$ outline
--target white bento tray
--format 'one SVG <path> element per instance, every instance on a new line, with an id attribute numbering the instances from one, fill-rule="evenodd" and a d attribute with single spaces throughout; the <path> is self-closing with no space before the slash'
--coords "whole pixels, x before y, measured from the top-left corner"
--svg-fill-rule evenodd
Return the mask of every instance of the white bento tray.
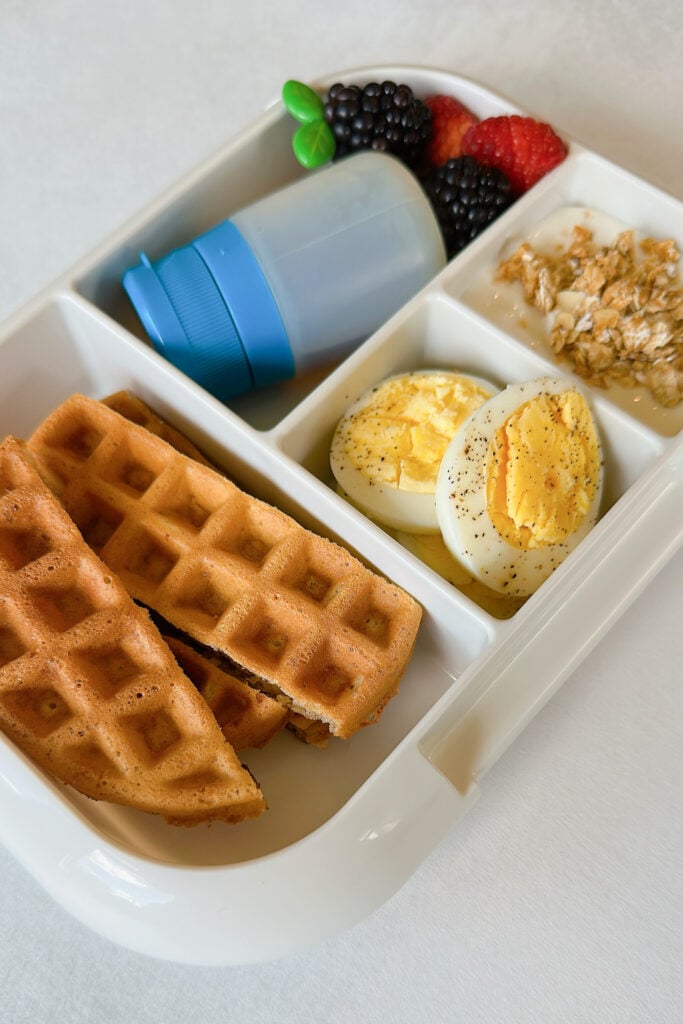
<path id="1" fill-rule="evenodd" d="M 680 544 L 683 525 L 683 449 L 679 423 L 667 420 L 656 429 L 612 402 L 608 392 L 590 391 L 604 449 L 606 489 L 603 516 L 588 537 L 516 615 L 498 620 L 465 597 L 337 495 L 328 467 L 329 443 L 335 423 L 356 396 L 391 373 L 425 367 L 456 366 L 502 385 L 547 374 L 568 374 L 532 346 L 505 332 L 462 298 L 481 269 L 493 264 L 504 243 L 562 204 L 594 206 L 656 236 L 683 240 L 683 205 L 570 140 L 568 159 L 517 202 L 348 359 L 330 373 L 282 385 L 223 406 L 155 353 L 144 338 L 120 286 L 122 272 L 145 250 L 152 259 L 206 230 L 238 208 L 304 173 L 291 154 L 292 121 L 277 101 L 253 125 L 46 290 L 4 326 L 0 343 L 1 432 L 25 438 L 45 414 L 76 390 L 97 397 L 129 388 L 190 437 L 250 492 L 283 508 L 310 528 L 341 542 L 420 600 L 425 612 L 415 652 L 397 694 L 378 724 L 320 751 L 281 734 L 263 750 L 242 755 L 268 795 L 269 811 L 258 820 L 234 827 L 175 828 L 150 815 L 86 799 L 37 770 L 10 742 L 0 739 L 0 833 L 5 844 L 57 901 L 88 926 L 117 943 L 155 957 L 200 965 L 264 961 L 306 947 L 361 919 L 396 891 L 478 796 L 485 773 Z M 340 72 L 317 85 L 388 78 L 409 83 L 418 95 L 450 92 L 480 116 L 520 112 L 507 101 L 468 80 L 433 69 L 394 66 Z"/>

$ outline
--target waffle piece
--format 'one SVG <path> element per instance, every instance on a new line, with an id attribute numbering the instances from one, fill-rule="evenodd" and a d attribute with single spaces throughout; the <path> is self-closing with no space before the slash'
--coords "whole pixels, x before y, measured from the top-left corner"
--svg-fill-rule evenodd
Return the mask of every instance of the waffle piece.
<path id="1" fill-rule="evenodd" d="M 293 711 L 328 724 L 332 734 L 344 738 L 373 720 L 396 690 L 414 646 L 422 608 L 404 591 L 367 569 L 345 549 L 304 529 L 284 513 L 244 493 L 225 477 L 175 452 L 165 443 L 98 402 L 76 394 L 51 414 L 36 431 L 28 443 L 43 472 L 88 540 L 134 598 L 152 608 L 178 629 L 274 685 L 288 700 Z"/>
<path id="2" fill-rule="evenodd" d="M 288 717 L 288 712 L 282 704 L 227 672 L 197 651 L 176 637 L 162 633 L 164 639 L 182 670 L 194 684 L 214 714 L 224 736 L 237 751 L 248 747 L 261 748 L 282 728 Z"/>
<path id="3" fill-rule="evenodd" d="M 331 735 L 329 727 L 326 723 L 309 719 L 300 714 L 292 713 L 287 723 L 287 727 L 294 735 L 300 741 L 322 749 L 327 748 Z"/>
<path id="4" fill-rule="evenodd" d="M 152 433 L 160 437 L 181 453 L 207 466 L 212 465 L 197 447 L 181 432 L 177 430 L 159 416 L 137 396 L 128 391 L 123 390 L 105 397 L 100 401 L 132 422 L 144 427 Z"/>
<path id="5" fill-rule="evenodd" d="M 0 727 L 36 764 L 86 795 L 156 813 L 177 824 L 193 824 L 214 819 L 235 822 L 255 816 L 265 809 L 262 793 L 223 736 L 205 702 L 180 669 L 144 610 L 136 606 L 121 584 L 85 544 L 80 533 L 29 462 L 20 443 L 9 437 L 0 447 Z"/>

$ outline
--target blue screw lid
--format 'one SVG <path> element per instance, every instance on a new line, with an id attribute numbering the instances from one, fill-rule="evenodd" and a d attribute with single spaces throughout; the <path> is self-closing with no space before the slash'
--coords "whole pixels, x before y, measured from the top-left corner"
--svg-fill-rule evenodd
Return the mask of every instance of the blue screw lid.
<path id="1" fill-rule="evenodd" d="M 273 297 L 257 261 L 236 227 L 230 222 L 224 222 L 186 246 L 178 248 L 154 263 L 143 253 L 139 265 L 128 269 L 123 275 L 123 285 L 155 348 L 179 369 L 223 401 L 260 386 L 294 376 L 294 363 L 286 332 Z"/>
<path id="2" fill-rule="evenodd" d="M 294 376 L 295 365 L 287 333 L 274 298 L 260 265 L 238 228 L 232 221 L 225 221 L 194 241 L 193 245 L 203 258 L 223 296 L 247 355 L 256 386 L 260 387 Z"/>

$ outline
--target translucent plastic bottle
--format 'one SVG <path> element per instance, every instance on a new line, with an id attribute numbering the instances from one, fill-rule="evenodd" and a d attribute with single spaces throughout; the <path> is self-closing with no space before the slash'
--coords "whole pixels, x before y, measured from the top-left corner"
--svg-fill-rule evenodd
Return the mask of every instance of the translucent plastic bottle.
<path id="1" fill-rule="evenodd" d="M 370 335 L 445 265 L 445 250 L 439 226 L 426 195 L 412 173 L 394 157 L 366 151 L 325 167 L 245 208 L 193 241 L 152 263 L 143 253 L 140 264 L 126 271 L 122 282 L 155 347 L 179 368 L 222 400 L 337 360 Z"/>

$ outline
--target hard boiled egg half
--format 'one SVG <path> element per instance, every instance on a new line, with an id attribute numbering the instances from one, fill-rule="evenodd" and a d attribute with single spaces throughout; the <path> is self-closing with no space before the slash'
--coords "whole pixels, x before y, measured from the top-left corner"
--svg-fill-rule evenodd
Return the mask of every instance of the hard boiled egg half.
<path id="1" fill-rule="evenodd" d="M 371 518 L 388 527 L 413 533 L 438 533 L 439 529 L 435 503 L 436 481 L 442 458 L 453 436 L 464 421 L 496 392 L 495 387 L 488 382 L 460 373 L 442 370 L 422 370 L 390 377 L 368 391 L 353 404 L 338 424 L 331 443 L 330 464 L 335 479 L 349 501 Z"/>
<path id="2" fill-rule="evenodd" d="M 547 377 L 508 387 L 476 410 L 454 436 L 441 461 L 436 490 L 436 512 L 444 541 L 454 557 L 482 582 L 502 595 L 525 596 L 534 592 L 588 533 L 598 518 L 603 481 L 601 446 L 592 414 L 583 394 L 569 381 Z"/>

